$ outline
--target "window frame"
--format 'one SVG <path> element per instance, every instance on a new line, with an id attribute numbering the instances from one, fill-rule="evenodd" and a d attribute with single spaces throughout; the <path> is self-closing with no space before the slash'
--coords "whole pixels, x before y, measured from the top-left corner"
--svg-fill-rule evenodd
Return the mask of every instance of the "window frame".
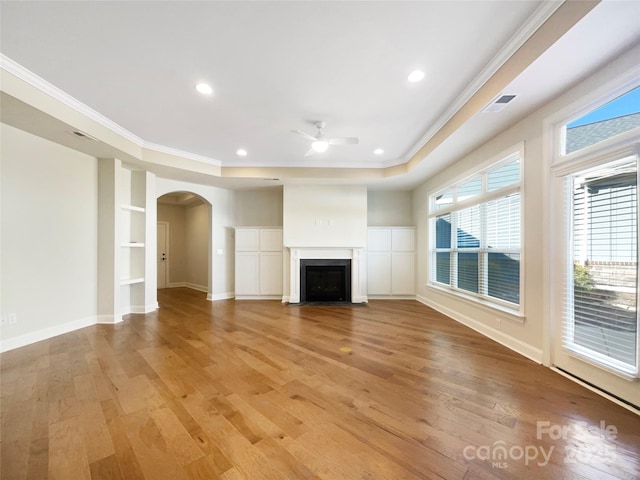
<path id="1" fill-rule="evenodd" d="M 487 159 L 476 168 L 461 175 L 442 185 L 429 195 L 428 206 L 429 237 L 427 270 L 428 274 L 427 287 L 450 294 L 480 306 L 506 313 L 515 319 L 523 321 L 525 308 L 524 290 L 525 278 L 524 255 L 525 250 L 524 239 L 524 141 Z M 503 248 L 489 249 L 487 245 L 487 206 L 490 202 L 510 197 L 519 194 L 519 248 Z M 519 303 L 514 303 L 488 295 L 488 258 L 489 253 L 519 254 Z M 476 293 L 450 284 L 457 266 L 458 253 L 478 253 L 478 279 L 481 274 L 485 280 L 478 285 L 484 284 L 485 291 Z M 479 247 L 459 249 L 457 243 L 457 222 L 455 213 L 478 205 L 481 211 Z M 519 180 L 515 183 L 490 191 L 488 189 L 488 174 L 516 161 L 519 163 Z M 450 248 L 436 248 L 436 220 L 447 213 L 451 215 Z M 457 253 L 449 256 L 449 284 L 437 281 L 437 265 L 435 261 L 436 253 Z M 481 178 L 481 192 L 472 196 L 458 200 L 458 189 L 479 177 Z M 451 203 L 444 208 L 436 206 L 437 197 L 453 192 Z"/>
<path id="2" fill-rule="evenodd" d="M 570 238 L 571 216 L 573 212 L 572 197 L 564 182 L 576 172 L 598 167 L 626 156 L 636 155 L 640 157 L 640 126 L 570 153 L 565 153 L 566 125 L 640 86 L 640 66 L 636 66 L 592 90 L 586 97 L 582 97 L 558 111 L 543 121 L 543 140 L 545 151 L 545 163 L 548 174 L 548 189 L 545 206 L 547 221 L 550 226 L 545 236 L 544 256 L 549 259 L 544 273 L 549 285 L 555 285 L 555 289 L 545 292 L 543 301 L 548 317 L 543 324 L 544 352 L 544 363 L 551 365 L 557 360 L 553 345 L 557 344 L 570 357 L 626 380 L 636 380 L 640 378 L 640 363 L 633 373 L 619 363 L 576 344 L 566 345 L 563 330 L 565 321 L 558 312 L 564 307 L 565 298 L 557 291 L 566 288 L 573 276 L 572 267 L 567 260 L 571 254 L 571 242 L 561 246 L 552 247 L 553 231 L 563 231 L 563 238 Z M 562 212 L 551 209 L 551 196 L 562 200 Z M 638 276 L 637 297 L 640 301 L 640 266 L 638 266 Z M 562 268 L 555 272 L 550 266 L 565 262 Z M 640 160 L 638 160 L 638 176 L 640 180 Z M 638 345 L 640 345 L 640 328 L 638 330 Z M 559 338 L 551 337 L 557 333 Z"/>

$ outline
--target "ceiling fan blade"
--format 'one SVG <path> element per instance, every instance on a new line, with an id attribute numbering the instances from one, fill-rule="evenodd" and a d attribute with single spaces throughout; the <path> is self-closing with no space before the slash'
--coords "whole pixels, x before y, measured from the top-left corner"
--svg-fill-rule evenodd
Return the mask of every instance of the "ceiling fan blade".
<path id="1" fill-rule="evenodd" d="M 311 135 L 306 133 L 299 130 L 294 130 L 291 132 L 296 133 L 311 141 L 315 141 L 316 139 L 315 137 Z"/>
<path id="2" fill-rule="evenodd" d="M 312 149 L 309 149 L 304 156 L 306 157 L 309 156 L 313 155 L 316 152 Z"/>
<path id="3" fill-rule="evenodd" d="M 353 144 L 357 144 L 359 143 L 359 139 L 355 137 L 344 137 L 342 138 L 332 138 L 328 140 L 329 144 L 332 145 L 342 145 Z"/>

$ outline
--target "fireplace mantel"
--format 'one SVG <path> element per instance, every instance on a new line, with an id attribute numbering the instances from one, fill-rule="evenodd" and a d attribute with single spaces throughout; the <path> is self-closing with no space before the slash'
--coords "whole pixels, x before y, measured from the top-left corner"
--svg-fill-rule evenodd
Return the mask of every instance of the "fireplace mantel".
<path id="1" fill-rule="evenodd" d="M 300 259 L 351 259 L 351 289 L 352 303 L 367 303 L 366 288 L 364 284 L 366 277 L 366 264 L 363 260 L 364 247 L 288 247 L 290 256 L 290 286 L 288 303 L 300 303 Z"/>

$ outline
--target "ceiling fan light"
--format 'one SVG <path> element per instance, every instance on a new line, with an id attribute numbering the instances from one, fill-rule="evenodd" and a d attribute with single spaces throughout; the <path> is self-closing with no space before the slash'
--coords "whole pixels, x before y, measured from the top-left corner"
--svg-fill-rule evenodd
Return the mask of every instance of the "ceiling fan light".
<path id="1" fill-rule="evenodd" d="M 418 70 L 414 70 L 409 74 L 408 79 L 409 82 L 414 83 L 418 82 L 424 79 L 425 75 L 424 71 Z"/>
<path id="2" fill-rule="evenodd" d="M 327 141 L 323 140 L 316 140 L 311 144 L 311 148 L 316 152 L 321 153 L 325 152 L 328 149 L 329 145 Z"/>

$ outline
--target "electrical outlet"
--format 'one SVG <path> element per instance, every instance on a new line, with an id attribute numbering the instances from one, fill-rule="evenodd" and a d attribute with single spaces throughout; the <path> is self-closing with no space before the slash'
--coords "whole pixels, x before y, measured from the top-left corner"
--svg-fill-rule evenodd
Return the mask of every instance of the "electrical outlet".
<path id="1" fill-rule="evenodd" d="M 10 325 L 18 323 L 17 322 L 17 314 L 15 313 L 9 313 L 8 316 L 8 322 Z"/>
<path id="2" fill-rule="evenodd" d="M 8 315 L 4 314 L 2 314 L 1 319 L 1 325 L 3 326 L 8 324 Z"/>

